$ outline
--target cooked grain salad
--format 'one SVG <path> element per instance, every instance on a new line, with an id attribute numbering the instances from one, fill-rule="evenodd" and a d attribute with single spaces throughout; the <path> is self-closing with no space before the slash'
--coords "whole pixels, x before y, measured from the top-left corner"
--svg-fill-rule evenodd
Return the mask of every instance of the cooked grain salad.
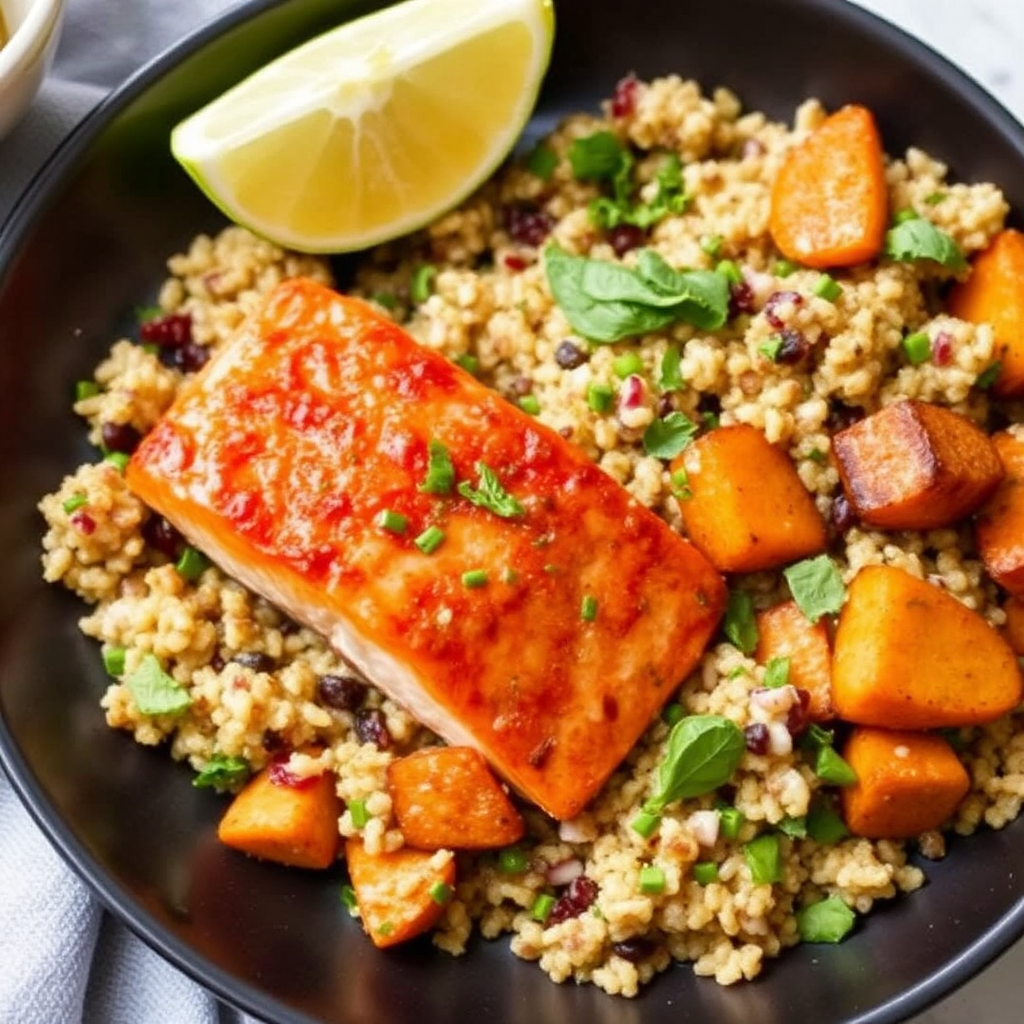
<path id="1" fill-rule="evenodd" d="M 918 149 L 881 158 L 871 181 L 869 115 L 855 106 L 830 115 L 813 99 L 798 107 L 792 127 L 742 109 L 736 95 L 671 76 L 644 83 L 628 76 L 598 114 L 578 114 L 429 229 L 370 253 L 351 290 L 582 450 L 633 496 L 695 542 L 726 578 L 730 602 L 716 639 L 600 793 L 574 820 L 557 822 L 518 799 L 525 837 L 495 850 L 430 851 L 432 865 L 454 884 L 435 882 L 433 943 L 452 954 L 508 932 L 514 954 L 537 962 L 554 981 L 588 982 L 626 997 L 677 960 L 724 985 L 755 977 L 787 945 L 841 940 L 875 904 L 925 884 L 920 858 L 943 857 L 947 836 L 1012 822 L 1024 797 L 1024 741 L 1016 651 L 1024 652 L 1016 599 L 1024 574 L 1004 536 L 1014 497 L 1000 482 L 1024 462 L 1014 354 L 1001 351 L 987 312 L 981 263 L 1020 239 L 1004 227 L 1008 206 L 995 184 L 950 182 L 945 165 Z M 91 607 L 80 628 L 97 641 L 111 680 L 101 702 L 108 723 L 190 765 L 197 784 L 232 793 L 268 766 L 287 782 L 325 775 L 336 781 L 338 833 L 372 856 L 404 848 L 388 767 L 438 739 L 337 657 L 323 640 L 229 578 L 129 491 L 122 472 L 128 455 L 168 409 L 182 382 L 232 337 L 275 284 L 299 275 L 330 282 L 328 262 L 287 252 L 232 226 L 168 259 L 169 275 L 135 337 L 117 339 L 73 403 L 99 453 L 42 500 L 44 577 L 74 590 Z M 833 198 L 843 223 L 863 213 L 861 235 L 829 238 L 831 209 L 814 190 L 846 163 L 852 199 Z M 885 706 L 871 675 L 913 675 L 899 657 L 922 657 L 936 647 L 924 698 L 912 682 Z M 353 915 L 360 914 L 359 885 L 343 889 Z M 1001 678 L 992 695 L 975 669 Z"/>

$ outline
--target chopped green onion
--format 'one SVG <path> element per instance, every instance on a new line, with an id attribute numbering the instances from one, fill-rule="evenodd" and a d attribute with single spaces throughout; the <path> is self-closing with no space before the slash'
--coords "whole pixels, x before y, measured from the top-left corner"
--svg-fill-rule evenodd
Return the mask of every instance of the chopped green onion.
<path id="1" fill-rule="evenodd" d="M 81 380 L 76 382 L 75 387 L 75 398 L 76 402 L 98 395 L 101 391 L 100 385 L 96 382 L 92 380 Z"/>
<path id="2" fill-rule="evenodd" d="M 475 375 L 479 367 L 479 360 L 477 357 L 467 353 L 463 353 L 454 357 L 453 361 L 463 369 L 470 373 Z"/>
<path id="3" fill-rule="evenodd" d="M 924 201 L 927 205 L 932 206 L 939 204 L 947 198 L 948 194 L 944 192 L 934 192 L 925 197 Z"/>
<path id="4" fill-rule="evenodd" d="M 673 702 L 666 705 L 661 712 L 661 717 L 664 722 L 671 727 L 683 718 L 686 714 L 686 710 L 683 705 L 677 702 Z"/>
<path id="5" fill-rule="evenodd" d="M 452 889 L 448 884 L 440 880 L 436 880 L 430 888 L 429 895 L 434 902 L 441 905 L 447 904 L 451 898 L 452 894 Z"/>
<path id="6" fill-rule="evenodd" d="M 488 575 L 485 569 L 475 569 L 464 572 L 461 577 L 462 584 L 468 588 L 480 588 L 485 586 L 488 582 Z"/>
<path id="7" fill-rule="evenodd" d="M 841 285 L 827 273 L 821 275 L 818 279 L 813 288 L 814 295 L 833 303 L 842 295 L 843 289 Z"/>
<path id="8" fill-rule="evenodd" d="M 744 844 L 743 851 L 745 860 L 750 871 L 754 884 L 773 884 L 781 881 L 783 877 L 779 840 L 775 833 L 764 833 Z"/>
<path id="9" fill-rule="evenodd" d="M 555 900 L 554 896 L 547 894 L 540 894 L 536 899 L 531 909 L 531 915 L 533 919 L 541 923 L 546 922 L 554 906 Z"/>
<path id="10" fill-rule="evenodd" d="M 340 897 L 341 901 L 346 908 L 351 917 L 359 917 L 359 911 L 357 899 L 354 888 L 349 884 L 343 884 L 340 890 Z"/>
<path id="11" fill-rule="evenodd" d="M 780 259 L 774 262 L 772 270 L 774 276 L 784 279 L 787 278 L 800 269 L 798 264 L 787 259 Z"/>
<path id="12" fill-rule="evenodd" d="M 89 503 L 89 499 L 87 495 L 83 493 L 76 493 L 63 502 L 62 507 L 64 512 L 69 514 Z"/>
<path id="13" fill-rule="evenodd" d="M 445 533 L 438 527 L 433 525 L 428 527 L 414 539 L 414 544 L 425 554 L 431 554 L 438 549 L 445 539 Z"/>
<path id="14" fill-rule="evenodd" d="M 410 284 L 410 297 L 414 303 L 421 303 L 427 301 L 433 290 L 433 282 L 438 270 L 432 264 L 421 264 L 414 270 Z"/>
<path id="15" fill-rule="evenodd" d="M 515 846 L 510 846 L 498 850 L 498 868 L 502 873 L 511 875 L 524 873 L 528 870 L 529 864 L 528 857 L 521 847 Z"/>
<path id="16" fill-rule="evenodd" d="M 389 509 L 384 509 L 377 516 L 376 523 L 380 528 L 387 531 L 398 535 L 402 535 L 406 532 L 408 525 L 408 518 L 404 515 Z"/>
<path id="17" fill-rule="evenodd" d="M 778 360 L 784 341 L 781 335 L 777 334 L 773 334 L 767 340 L 758 347 L 759 352 L 769 361 L 774 363 Z"/>
<path id="18" fill-rule="evenodd" d="M 194 547 L 186 546 L 175 565 L 176 570 L 183 579 L 195 582 L 210 565 L 206 557 Z"/>
<path id="19" fill-rule="evenodd" d="M 613 360 L 613 371 L 620 379 L 624 379 L 632 375 L 640 372 L 643 368 L 643 361 L 639 354 L 635 352 L 628 352 L 620 355 Z"/>
<path id="20" fill-rule="evenodd" d="M 673 345 L 666 348 L 661 361 L 659 381 L 660 388 L 666 391 L 682 390 L 686 385 L 681 373 L 681 356 L 679 348 Z"/>
<path id="21" fill-rule="evenodd" d="M 812 623 L 816 623 L 822 615 L 838 613 L 846 598 L 846 591 L 837 564 L 827 555 L 820 555 L 796 563 L 786 568 L 783 573 L 795 601 L 803 613 Z"/>
<path id="22" fill-rule="evenodd" d="M 371 818 L 364 800 L 350 800 L 347 804 L 353 826 L 357 828 L 361 828 L 365 827 Z"/>
<path id="23" fill-rule="evenodd" d="M 914 332 L 904 337 L 901 343 L 904 353 L 911 365 L 918 365 L 928 360 L 931 355 L 931 338 L 926 332 Z"/>
<path id="24" fill-rule="evenodd" d="M 705 886 L 719 880 L 719 868 L 716 862 L 708 861 L 694 863 L 692 870 L 694 879 L 700 886 Z"/>
<path id="25" fill-rule="evenodd" d="M 730 259 L 725 259 L 718 262 L 715 268 L 716 271 L 726 277 L 729 282 L 736 284 L 742 282 L 742 273 L 737 263 Z"/>
<path id="26" fill-rule="evenodd" d="M 723 837 L 729 839 L 737 839 L 745 821 L 745 816 L 738 808 L 730 806 L 719 807 L 720 831 Z"/>
<path id="27" fill-rule="evenodd" d="M 423 481 L 418 488 L 421 493 L 428 493 L 442 495 L 450 495 L 455 483 L 455 471 L 447 447 L 441 442 L 435 439 L 431 439 L 428 445 L 428 465 L 427 472 Z"/>
<path id="28" fill-rule="evenodd" d="M 833 845 L 846 837 L 849 833 L 843 820 L 830 805 L 824 802 L 813 803 L 807 816 L 807 833 L 810 838 L 822 845 Z"/>
<path id="29" fill-rule="evenodd" d="M 641 868 L 639 872 L 639 887 L 641 892 L 647 894 L 658 894 L 664 891 L 666 884 L 665 874 L 662 868 L 652 865 L 648 865 Z"/>
<path id="30" fill-rule="evenodd" d="M 812 943 L 839 943 L 855 925 L 856 914 L 840 897 L 832 895 L 816 903 L 798 910 L 796 916 L 798 930 L 802 941 Z"/>
<path id="31" fill-rule="evenodd" d="M 671 492 L 673 496 L 680 500 L 690 500 L 693 496 L 693 492 L 689 484 L 688 474 L 685 468 L 681 467 L 672 471 L 670 476 Z"/>
<path id="32" fill-rule="evenodd" d="M 1002 369 L 1002 365 L 1001 361 L 995 361 L 983 370 L 976 378 L 974 384 L 980 389 L 985 390 L 992 386 L 998 379 Z"/>
<path id="33" fill-rule="evenodd" d="M 817 776 L 827 783 L 840 786 L 848 786 L 857 783 L 857 775 L 849 763 L 830 745 L 824 745 L 819 748 L 815 762 L 815 772 Z"/>
<path id="34" fill-rule="evenodd" d="M 892 221 L 895 226 L 913 220 L 920 219 L 920 215 L 912 208 L 905 208 L 896 212 Z"/>
<path id="35" fill-rule="evenodd" d="M 650 838 L 657 829 L 661 820 L 661 816 L 659 813 L 643 810 L 631 821 L 631 828 L 645 839 Z"/>
<path id="36" fill-rule="evenodd" d="M 590 409 L 595 412 L 602 413 L 608 411 L 612 405 L 614 397 L 614 391 L 610 386 L 602 384 L 590 383 L 587 389 L 587 403 Z"/>
<path id="37" fill-rule="evenodd" d="M 530 415 L 535 416 L 540 413 L 540 405 L 539 401 L 535 395 L 530 394 L 519 397 L 518 404 L 522 410 Z"/>
<path id="38" fill-rule="evenodd" d="M 717 259 L 720 254 L 724 239 L 721 235 L 715 234 L 716 235 L 703 236 L 699 243 L 702 250 L 713 259 Z"/>
<path id="39" fill-rule="evenodd" d="M 156 655 L 148 653 L 142 659 L 138 668 L 126 681 L 126 685 L 140 713 L 147 715 L 179 714 L 191 705 L 192 699 L 187 690 L 165 671 Z"/>
<path id="40" fill-rule="evenodd" d="M 103 663 L 106 671 L 111 677 L 119 677 L 125 672 L 126 650 L 123 646 L 110 646 L 104 648 L 102 654 Z"/>
<path id="41" fill-rule="evenodd" d="M 803 738 L 809 745 L 815 748 L 832 745 L 834 738 L 832 731 L 821 726 L 817 723 L 813 722 L 808 726 Z"/>
<path id="42" fill-rule="evenodd" d="M 787 657 L 777 657 L 769 659 L 765 667 L 763 685 L 768 688 L 777 688 L 787 685 L 789 681 L 791 659 Z"/>
<path id="43" fill-rule="evenodd" d="M 215 754 L 197 774 L 192 781 L 192 785 L 197 788 L 211 788 L 219 792 L 223 792 L 232 788 L 248 778 L 251 770 L 248 762 L 244 757 Z"/>
<path id="44" fill-rule="evenodd" d="M 596 597 L 588 594 L 583 597 L 580 612 L 581 618 L 585 621 L 591 622 L 596 619 L 598 610 L 598 602 Z"/>
<path id="45" fill-rule="evenodd" d="M 115 466 L 119 472 L 123 473 L 131 457 L 127 453 L 114 451 L 105 454 L 103 461 L 108 462 Z"/>

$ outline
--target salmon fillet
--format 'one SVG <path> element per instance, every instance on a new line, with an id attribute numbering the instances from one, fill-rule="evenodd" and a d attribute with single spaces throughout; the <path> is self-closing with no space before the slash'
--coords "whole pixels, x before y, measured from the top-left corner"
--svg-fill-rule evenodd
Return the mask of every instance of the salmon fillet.
<path id="1" fill-rule="evenodd" d="M 725 608 L 725 583 L 704 557 L 573 446 L 357 299 L 344 297 L 310 280 L 296 279 L 277 286 L 258 315 L 182 389 L 170 410 L 142 442 L 127 467 L 128 486 L 228 573 L 328 639 L 340 655 L 449 743 L 476 747 L 507 782 L 557 820 L 572 818 L 589 802 L 701 655 Z M 440 487 L 438 469 L 452 468 L 456 486 Z"/>

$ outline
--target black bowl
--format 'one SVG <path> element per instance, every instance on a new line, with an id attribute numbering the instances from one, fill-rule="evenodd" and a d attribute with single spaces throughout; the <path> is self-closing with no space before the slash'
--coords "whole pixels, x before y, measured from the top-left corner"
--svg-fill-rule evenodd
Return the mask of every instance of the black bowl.
<path id="1" fill-rule="evenodd" d="M 555 986 L 535 967 L 513 958 L 504 943 L 476 943 L 467 957 L 453 960 L 423 944 L 377 953 L 339 903 L 337 878 L 260 865 L 220 847 L 213 833 L 223 802 L 191 786 L 187 770 L 107 729 L 97 704 L 106 682 L 95 645 L 77 632 L 78 601 L 39 579 L 37 499 L 86 454 L 81 429 L 69 411 L 71 382 L 88 374 L 115 332 L 127 326 L 164 276 L 163 260 L 198 231 L 217 228 L 222 221 L 170 158 L 167 142 L 171 125 L 256 66 L 315 32 L 376 5 L 349 0 L 256 0 L 241 5 L 147 67 L 89 118 L 37 178 L 0 240 L 0 481 L 0 552 L 0 748 L 3 764 L 42 827 L 102 900 L 159 951 L 229 1002 L 277 1024 L 409 1024 L 467 1018 L 522 1024 L 709 1022 L 892 1022 L 909 1016 L 971 976 L 1024 931 L 1024 872 L 1018 870 L 1024 823 L 952 843 L 948 859 L 928 867 L 930 886 L 877 912 L 842 946 L 801 948 L 768 965 L 762 980 L 726 990 L 677 966 L 633 1001 L 613 999 L 591 987 Z M 558 0 L 558 35 L 553 64 L 529 133 L 536 135 L 572 109 L 593 109 L 626 70 L 647 76 L 674 71 L 737 90 L 746 105 L 788 120 L 799 99 L 815 95 L 831 106 L 857 100 L 875 111 L 890 153 L 918 144 L 949 162 L 955 178 L 998 182 L 1016 211 L 1024 210 L 1024 131 L 991 97 L 931 51 L 842 0 L 648 0 L 629 12 L 613 1 Z"/>

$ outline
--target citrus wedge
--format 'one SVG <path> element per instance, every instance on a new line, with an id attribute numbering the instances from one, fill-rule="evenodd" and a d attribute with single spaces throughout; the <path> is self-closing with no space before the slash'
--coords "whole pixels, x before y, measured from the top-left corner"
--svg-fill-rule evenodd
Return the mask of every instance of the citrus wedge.
<path id="1" fill-rule="evenodd" d="M 550 55 L 555 23 L 550 0 L 408 0 L 329 31 L 276 59 L 177 125 L 170 136 L 173 154 L 213 202 L 233 220 L 282 245 L 307 252 L 340 252 L 362 248 L 417 229 L 464 198 L 496 168 L 515 142 L 532 111 Z"/>

